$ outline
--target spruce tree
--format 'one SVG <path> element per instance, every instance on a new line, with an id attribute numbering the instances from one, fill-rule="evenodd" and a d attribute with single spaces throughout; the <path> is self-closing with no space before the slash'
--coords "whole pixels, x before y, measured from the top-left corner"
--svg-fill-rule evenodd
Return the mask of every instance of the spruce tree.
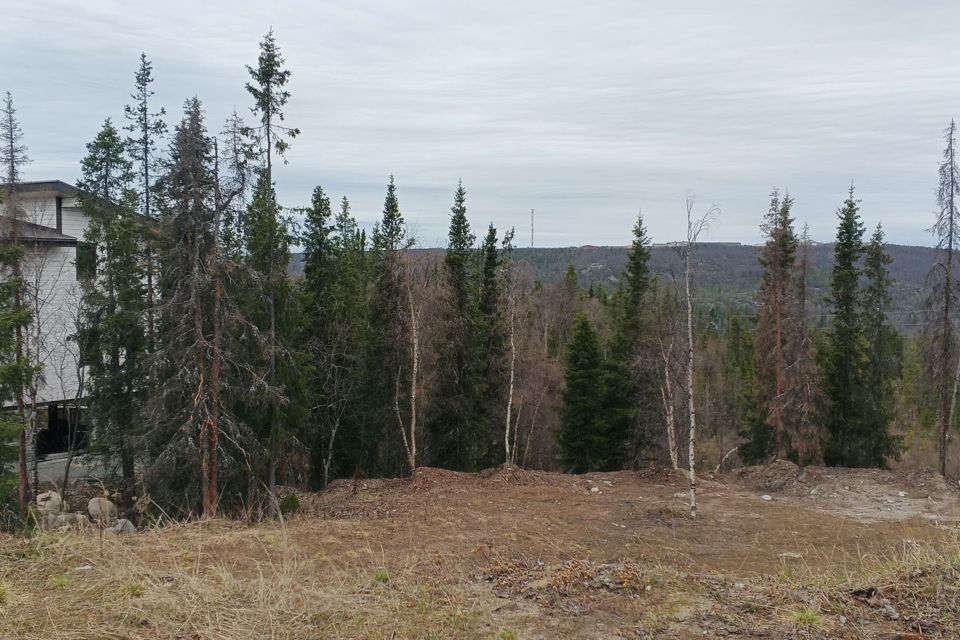
<path id="1" fill-rule="evenodd" d="M 633 239 L 629 250 L 627 266 L 622 275 L 622 281 L 611 306 L 614 327 L 604 374 L 605 386 L 609 404 L 606 418 L 611 439 L 626 441 L 622 455 L 609 459 L 608 467 L 621 468 L 630 453 L 636 459 L 647 457 L 657 440 L 649 426 L 658 423 L 660 413 L 657 408 L 657 374 L 640 355 L 642 349 L 647 317 L 646 309 L 653 282 L 649 269 L 650 241 L 642 215 L 638 214 L 633 230 Z"/>
<path id="2" fill-rule="evenodd" d="M 139 417 L 145 390 L 144 362 L 147 346 L 144 322 L 146 306 L 145 275 L 141 259 L 142 228 L 135 217 L 137 195 L 134 185 L 135 174 L 124 143 L 111 121 L 107 119 L 94 140 L 87 145 L 87 155 L 81 163 L 82 177 L 78 184 L 80 204 L 89 223 L 83 239 L 96 249 L 95 275 L 81 283 L 87 317 L 82 324 L 92 335 L 86 337 L 94 353 L 90 363 L 89 416 L 99 446 L 112 455 L 119 455 L 124 480 L 133 481 Z"/>
<path id="3" fill-rule="evenodd" d="M 565 353 L 564 388 L 560 413 L 560 428 L 557 438 L 562 469 L 571 473 L 581 473 L 596 470 L 598 458 L 603 458 L 603 445 L 605 440 L 602 425 L 602 414 L 604 410 L 602 392 L 601 369 L 602 361 L 598 336 L 589 319 L 581 311 L 574 320 L 571 338 Z"/>
<path id="4" fill-rule="evenodd" d="M 370 262 L 372 285 L 364 367 L 364 378 L 368 393 L 364 422 L 364 440 L 366 444 L 360 464 L 366 473 L 397 475 L 408 465 L 403 462 L 398 435 L 398 419 L 408 411 L 408 400 L 403 391 L 407 386 L 410 374 L 408 353 L 407 312 L 407 276 L 403 253 L 412 243 L 407 239 L 404 220 L 400 207 L 394 179 L 391 174 L 387 189 L 382 216 L 373 229 Z"/>
<path id="5" fill-rule="evenodd" d="M 763 272 L 758 297 L 760 312 L 757 325 L 755 350 L 757 390 L 757 420 L 744 432 L 745 442 L 740 448 L 740 456 L 750 464 L 765 461 L 772 455 L 786 459 L 794 453 L 790 429 L 787 401 L 793 394 L 794 385 L 790 375 L 789 365 L 796 347 L 794 331 L 798 311 L 795 274 L 798 240 L 794 230 L 792 213 L 793 199 L 774 190 L 761 228 L 767 240 L 761 251 L 759 259 Z"/>
<path id="6" fill-rule="evenodd" d="M 895 415 L 897 398 L 894 387 L 901 376 L 903 341 L 898 331 L 888 323 L 887 313 L 891 300 L 890 290 L 893 284 L 889 271 L 892 258 L 887 254 L 882 226 L 878 224 L 865 250 L 862 273 L 865 279 L 865 286 L 861 294 L 863 311 L 861 317 L 866 346 L 866 362 L 863 374 L 864 396 L 864 407 L 861 460 L 864 466 L 883 467 L 891 460 L 899 460 L 901 444 L 901 438 L 890 433 L 891 424 Z"/>
<path id="7" fill-rule="evenodd" d="M 146 219 L 154 218 L 154 171 L 157 162 L 156 153 L 157 142 L 165 133 L 167 128 L 163 118 L 166 112 L 162 107 L 154 112 L 149 103 L 155 92 L 150 88 L 153 82 L 152 71 L 152 64 L 147 58 L 145 53 L 141 53 L 139 67 L 135 75 L 134 91 L 130 96 L 134 103 L 124 107 L 124 114 L 129 123 L 123 128 L 130 133 L 126 140 L 126 146 L 138 174 L 139 190 L 139 211 Z M 148 345 L 152 351 L 155 339 L 155 327 L 154 308 L 156 269 L 154 262 L 153 238 L 148 227 L 144 237 L 145 270 L 146 274 L 146 326 Z"/>
<path id="8" fill-rule="evenodd" d="M 865 345 L 862 330 L 859 284 L 860 276 L 859 262 L 863 253 L 862 239 L 864 228 L 860 218 L 858 202 L 851 187 L 848 198 L 838 213 L 839 223 L 835 245 L 829 303 L 833 312 L 833 320 L 826 336 L 825 353 L 821 354 L 825 400 L 822 422 L 829 435 L 823 458 L 828 465 L 849 466 L 862 466 L 861 454 L 866 443 L 861 440 L 864 434 L 861 422 L 865 413 L 863 380 L 862 376 L 865 363 Z"/>
<path id="9" fill-rule="evenodd" d="M 475 237 L 471 232 L 466 205 L 466 192 L 461 181 L 455 191 L 448 234 L 448 244 L 444 261 L 445 297 L 441 300 L 443 321 L 441 342 L 437 345 L 440 369 L 446 372 L 438 381 L 428 422 L 433 452 L 432 463 L 445 468 L 473 471 L 478 461 L 471 443 L 477 418 L 475 414 L 477 398 L 474 343 L 477 324 L 471 287 Z"/>
<path id="10" fill-rule="evenodd" d="M 19 202 L 18 187 L 22 167 L 29 162 L 23 142 L 23 134 L 9 90 L 0 109 L 0 166 L 5 178 L 3 201 L 4 224 L 0 228 L 0 269 L 9 274 L 0 287 L 0 331 L 9 332 L 8 339 L 12 340 L 6 353 L 0 353 L 0 386 L 16 404 L 16 417 L 6 421 L 6 432 L 16 432 L 18 443 L 18 497 L 22 516 L 25 516 L 29 502 L 28 459 L 33 443 L 28 442 L 25 393 L 30 380 L 38 374 L 31 365 L 26 348 L 26 333 L 32 318 L 27 296 L 23 267 L 24 246 L 22 240 L 22 224 L 24 220 L 24 212 Z"/>
<path id="11" fill-rule="evenodd" d="M 304 390 L 294 362 L 299 357 L 290 341 L 294 332 L 296 308 L 287 274 L 291 236 L 276 196 L 272 170 L 273 154 L 285 159 L 290 140 L 299 134 L 299 129 L 284 126 L 284 109 L 291 95 L 286 87 L 292 73 L 284 67 L 284 61 L 271 29 L 261 41 L 257 67 L 247 67 L 251 80 L 245 87 L 255 101 L 251 111 L 259 118 L 259 126 L 248 128 L 259 144 L 260 170 L 244 222 L 245 242 L 248 265 L 258 273 L 259 294 L 251 303 L 262 308 L 247 313 L 266 335 L 268 345 L 266 383 L 276 391 L 263 409 L 261 430 L 268 446 L 267 482 L 270 492 L 274 496 L 280 458 L 292 435 L 290 430 L 305 407 L 294 397 Z"/>
<path id="12" fill-rule="evenodd" d="M 505 363 L 505 338 L 502 314 L 503 310 L 499 276 L 501 261 L 498 249 L 497 229 L 490 223 L 480 249 L 480 264 L 477 274 L 478 281 L 477 320 L 475 362 L 477 379 L 474 427 L 469 448 L 475 457 L 472 465 L 492 466 L 501 462 L 497 445 L 504 438 L 498 420 L 503 394 L 503 371 Z"/>

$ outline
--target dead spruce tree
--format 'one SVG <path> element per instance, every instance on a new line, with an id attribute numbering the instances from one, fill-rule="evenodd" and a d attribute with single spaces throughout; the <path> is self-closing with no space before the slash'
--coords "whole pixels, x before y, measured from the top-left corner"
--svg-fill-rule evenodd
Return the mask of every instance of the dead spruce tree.
<path id="1" fill-rule="evenodd" d="M 226 259 L 220 247 L 222 212 L 243 187 L 243 178 L 221 175 L 216 143 L 206 132 L 201 104 L 196 98 L 186 102 L 183 119 L 174 132 L 168 165 L 160 183 L 162 194 L 158 255 L 161 265 L 158 346 L 152 361 L 152 375 L 158 384 L 148 403 L 146 415 L 151 453 L 147 479 L 151 493 L 163 504 L 186 513 L 199 507 L 206 518 L 217 514 L 222 488 L 231 485 L 235 496 L 253 474 L 254 461 L 262 456 L 254 431 L 233 409 L 240 400 L 266 393 L 262 378 L 248 359 L 251 351 L 267 349 L 262 336 L 241 314 L 232 291 L 247 281 L 240 267 Z M 220 460 L 226 462 L 226 479 Z"/>
<path id="2" fill-rule="evenodd" d="M 960 214 L 957 209 L 960 196 L 960 177 L 956 157 L 956 125 L 952 120 L 944 133 L 946 144 L 939 172 L 936 220 L 930 231 L 937 237 L 937 257 L 927 276 L 926 327 L 928 349 L 925 374 L 935 390 L 937 403 L 939 470 L 941 474 L 946 474 L 946 466 L 949 430 L 956 425 L 957 392 L 960 385 L 960 363 L 958 357 L 956 324 L 958 295 L 957 258 L 956 253 L 960 246 Z"/>

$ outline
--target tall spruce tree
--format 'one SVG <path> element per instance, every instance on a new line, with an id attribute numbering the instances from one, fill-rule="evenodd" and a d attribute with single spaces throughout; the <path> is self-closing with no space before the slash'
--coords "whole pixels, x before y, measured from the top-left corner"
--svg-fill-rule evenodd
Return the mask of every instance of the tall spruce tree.
<path id="1" fill-rule="evenodd" d="M 476 400 L 474 407 L 475 417 L 470 450 L 475 453 L 474 465 L 492 466 L 503 462 L 499 456 L 500 448 L 496 445 L 504 439 L 498 418 L 503 396 L 503 376 L 506 341 L 504 333 L 500 284 L 500 253 L 497 247 L 497 229 L 490 223 L 480 249 L 480 264 L 477 273 L 477 348 L 475 353 L 477 373 Z"/>
<path id="2" fill-rule="evenodd" d="M 370 265 L 372 282 L 364 370 L 364 378 L 368 391 L 364 423 L 364 456 L 359 462 L 366 473 L 396 475 L 409 466 L 404 460 L 398 437 L 405 425 L 398 423 L 408 410 L 408 399 L 402 391 L 407 388 L 410 372 L 408 353 L 407 298 L 407 275 L 403 252 L 413 243 L 406 236 L 405 223 L 399 204 L 394 176 L 390 175 L 381 220 L 375 224 L 372 235 Z"/>
<path id="3" fill-rule="evenodd" d="M 902 439 L 889 432 L 896 410 L 897 397 L 895 386 L 901 375 L 903 341 L 898 331 L 888 323 L 887 313 L 891 302 L 890 290 L 893 284 L 889 271 L 892 259 L 887 252 L 882 225 L 878 224 L 865 249 L 862 272 L 865 279 L 865 286 L 861 294 L 863 311 L 861 317 L 866 347 L 866 360 L 863 376 L 864 394 L 863 439 L 863 451 L 860 456 L 864 466 L 883 467 L 891 460 L 899 460 Z"/>
<path id="4" fill-rule="evenodd" d="M 0 362 L 0 385 L 16 404 L 16 417 L 6 420 L 6 432 L 16 432 L 18 444 L 18 497 L 22 516 L 25 516 L 30 499 L 28 471 L 32 442 L 28 442 L 25 394 L 29 380 L 37 374 L 32 366 L 26 350 L 26 333 L 32 318 L 27 296 L 23 259 L 22 224 L 24 220 L 24 212 L 19 202 L 18 189 L 22 167 L 29 162 L 23 142 L 23 133 L 17 117 L 11 93 L 7 91 L 0 109 L 0 161 L 5 181 L 2 197 L 4 217 L 0 226 L 0 267 L 4 272 L 0 305 L 0 326 L 12 341 L 9 349 Z"/>
<path id="5" fill-rule="evenodd" d="M 119 455 L 124 480 L 134 480 L 139 418 L 145 389 L 144 363 L 147 347 L 144 319 L 146 307 L 145 276 L 141 259 L 142 228 L 135 218 L 137 195 L 134 185 L 135 174 L 124 143 L 112 122 L 108 118 L 94 140 L 87 145 L 87 156 L 82 160 L 79 202 L 89 223 L 83 239 L 96 250 L 94 276 L 81 282 L 87 317 L 82 324 L 91 335 L 86 337 L 87 344 L 93 345 L 90 362 L 89 417 L 99 446 L 111 455 Z"/>
<path id="6" fill-rule="evenodd" d="M 611 467 L 621 467 L 630 455 L 636 464 L 643 458 L 656 457 L 651 454 L 658 440 L 650 426 L 659 423 L 660 412 L 657 408 L 657 373 L 648 365 L 649 359 L 640 357 L 644 342 L 647 314 L 646 310 L 653 283 L 649 267 L 650 253 L 650 239 L 640 212 L 633 228 L 633 237 L 629 251 L 627 265 L 622 275 L 622 283 L 613 300 L 612 308 L 614 328 L 604 372 L 605 385 L 608 396 L 607 422 L 612 437 L 627 441 L 622 456 L 609 462 Z"/>
<path id="7" fill-rule="evenodd" d="M 859 284 L 861 275 L 859 263 L 863 253 L 863 237 L 864 229 L 860 216 L 852 185 L 848 197 L 837 213 L 839 222 L 835 244 L 829 303 L 833 313 L 833 320 L 826 334 L 825 351 L 821 354 L 825 401 L 821 420 L 829 435 L 823 457 L 827 464 L 839 466 L 864 466 L 865 461 L 861 457 L 869 434 L 864 431 L 865 401 L 863 371 L 865 364 L 865 353 Z"/>
<path id="8" fill-rule="evenodd" d="M 168 129 L 163 119 L 166 113 L 162 107 L 154 112 L 150 102 L 155 92 L 150 88 L 153 82 L 152 64 L 142 52 L 139 67 L 135 75 L 134 91 L 130 96 L 134 103 L 124 107 L 124 114 L 129 123 L 123 128 L 130 133 L 126 140 L 126 146 L 138 174 L 139 189 L 139 211 L 147 220 L 154 217 L 154 172 L 157 163 L 156 152 L 157 144 Z M 144 246 L 146 282 L 146 326 L 148 346 L 151 351 L 155 341 L 155 320 L 154 315 L 156 267 L 154 259 L 152 228 L 148 226 L 145 230 L 143 242 Z"/>
<path id="9" fill-rule="evenodd" d="M 763 271 L 758 297 L 760 312 L 757 325 L 755 346 L 757 393 L 757 421 L 744 433 L 745 441 L 740 448 L 740 455 L 747 462 L 761 462 L 773 455 L 782 458 L 796 457 L 795 444 L 792 440 L 788 400 L 793 396 L 796 387 L 789 368 L 797 348 L 798 337 L 795 330 L 799 314 L 795 275 L 798 241 L 793 225 L 792 209 L 793 199 L 774 190 L 761 228 L 767 239 L 759 258 Z"/>
<path id="10" fill-rule="evenodd" d="M 295 374 L 293 362 L 296 357 L 290 342 L 295 309 L 290 284 L 286 275 L 292 238 L 276 196 L 273 178 L 273 154 L 285 159 L 290 140 L 299 134 L 299 129 L 284 126 L 284 109 L 291 95 L 286 87 L 292 73 L 284 67 L 284 61 L 271 29 L 261 41 L 257 67 L 247 67 L 251 80 L 245 87 L 255 101 L 251 111 L 259 118 L 259 125 L 248 129 L 255 136 L 260 148 L 261 167 L 244 223 L 246 252 L 249 266 L 259 274 L 259 300 L 251 303 L 262 306 L 261 311 L 249 313 L 267 337 L 268 349 L 266 383 L 278 392 L 271 395 L 263 410 L 261 430 L 268 446 L 267 482 L 271 495 L 275 494 L 279 461 L 291 435 L 290 426 L 296 423 L 295 415 L 303 410 L 303 405 L 290 398 L 303 379 Z M 280 356 L 286 356 L 285 364 L 278 361 Z"/>
<path id="11" fill-rule="evenodd" d="M 478 453 L 475 449 L 477 387 L 474 342 L 477 325 L 471 286 L 475 238 L 467 218 L 466 193 L 461 180 L 455 192 L 448 234 L 448 244 L 444 261 L 445 296 L 442 301 L 443 324 L 441 340 L 437 347 L 440 368 L 447 373 L 438 379 L 428 423 L 433 453 L 433 464 L 452 469 L 473 470 L 478 462 Z"/>

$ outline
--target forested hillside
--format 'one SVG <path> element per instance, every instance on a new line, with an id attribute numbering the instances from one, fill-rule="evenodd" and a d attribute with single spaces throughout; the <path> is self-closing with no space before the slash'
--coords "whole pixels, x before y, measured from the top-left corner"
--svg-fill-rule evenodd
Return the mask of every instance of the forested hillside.
<path id="1" fill-rule="evenodd" d="M 756 305 L 755 297 L 762 275 L 759 257 L 761 246 L 736 243 L 706 243 L 699 244 L 694 260 L 697 286 L 705 296 L 708 303 L 730 303 L 748 309 Z M 569 265 L 573 265 L 582 287 L 602 286 L 612 290 L 619 285 L 628 257 L 629 246 L 595 246 L 587 245 L 578 247 L 536 248 L 514 248 L 515 259 L 530 266 L 541 281 L 552 284 L 561 282 Z M 890 317 L 892 323 L 905 332 L 911 332 L 919 326 L 919 313 L 926 295 L 925 283 L 930 266 L 934 262 L 936 251 L 932 247 L 887 244 L 887 251 L 893 260 L 889 267 L 892 279 Z M 811 304 L 820 307 L 825 300 L 833 259 L 833 243 L 811 244 L 811 267 L 809 278 L 811 289 Z M 658 244 L 650 248 L 650 268 L 652 273 L 662 278 L 679 277 L 682 270 L 681 260 L 675 247 Z M 294 278 L 301 276 L 303 271 L 303 253 L 295 253 L 291 255 L 290 272 Z M 417 257 L 443 253 L 443 249 L 414 249 L 410 252 Z"/>

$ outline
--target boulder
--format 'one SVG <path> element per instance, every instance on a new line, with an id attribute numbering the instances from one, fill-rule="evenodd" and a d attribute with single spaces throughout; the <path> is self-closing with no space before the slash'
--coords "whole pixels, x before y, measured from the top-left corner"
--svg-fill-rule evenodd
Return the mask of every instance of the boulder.
<path id="1" fill-rule="evenodd" d="M 118 535 L 131 535 L 137 533 L 137 529 L 130 520 L 122 518 L 117 521 L 115 525 L 109 528 L 105 529 L 105 532 L 112 533 Z"/>
<path id="2" fill-rule="evenodd" d="M 74 513 L 46 513 L 42 523 L 43 528 L 48 530 L 65 531 L 73 529 L 76 530 L 83 530 L 89 523 L 87 518 L 83 513 L 78 512 Z"/>
<path id="3" fill-rule="evenodd" d="M 117 518 L 117 509 L 116 505 L 105 497 L 93 497 L 88 504 L 88 512 L 92 521 L 104 524 L 111 524 L 115 522 Z"/>
<path id="4" fill-rule="evenodd" d="M 59 513 L 68 509 L 66 502 L 61 498 L 60 494 L 52 490 L 38 494 L 36 498 L 37 508 L 41 514 L 54 513 Z"/>

